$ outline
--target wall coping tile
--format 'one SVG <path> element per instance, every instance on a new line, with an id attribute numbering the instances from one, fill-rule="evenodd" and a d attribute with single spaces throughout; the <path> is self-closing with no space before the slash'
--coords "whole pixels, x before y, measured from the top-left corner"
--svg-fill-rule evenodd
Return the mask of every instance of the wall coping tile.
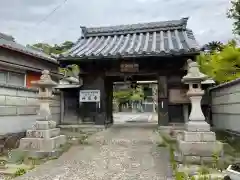
<path id="1" fill-rule="evenodd" d="M 238 78 L 238 79 L 230 81 L 230 82 L 223 83 L 210 88 L 209 87 L 209 91 L 212 91 L 217 90 L 221 88 L 227 88 L 233 85 L 235 85 L 239 83 L 240 83 L 240 78 Z"/>

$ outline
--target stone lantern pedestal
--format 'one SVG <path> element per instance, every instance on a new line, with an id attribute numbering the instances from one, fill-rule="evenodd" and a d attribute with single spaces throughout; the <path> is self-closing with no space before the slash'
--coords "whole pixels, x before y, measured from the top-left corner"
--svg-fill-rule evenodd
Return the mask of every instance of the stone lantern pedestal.
<path id="1" fill-rule="evenodd" d="M 60 129 L 56 127 L 56 122 L 51 120 L 51 113 L 49 105 L 53 97 L 52 93 L 52 89 L 58 84 L 52 80 L 48 72 L 50 71 L 44 70 L 41 77 L 39 81 L 32 82 L 32 84 L 39 88 L 39 92 L 38 96 L 40 105 L 39 114 L 40 119 L 38 119 L 32 129 L 26 131 L 26 137 L 21 139 L 19 149 L 27 153 L 27 156 L 32 157 L 40 158 L 48 156 L 53 156 L 57 155 L 60 151 L 60 146 L 66 143 L 66 135 L 60 135 Z"/>
<path id="2" fill-rule="evenodd" d="M 207 162 L 212 162 L 213 160 L 212 156 L 216 153 L 222 154 L 222 143 L 216 140 L 216 136 L 214 132 L 210 131 L 210 126 L 205 120 L 205 118 L 201 108 L 201 101 L 204 94 L 204 90 L 202 90 L 201 86 L 201 82 L 207 79 L 207 76 L 203 74 L 199 71 L 198 63 L 188 60 L 188 64 L 189 68 L 188 70 L 188 74 L 182 78 L 183 83 L 188 84 L 189 88 L 187 95 L 190 99 L 191 103 L 191 112 L 189 117 L 189 121 L 185 123 L 185 129 L 182 135 L 178 136 L 177 143 L 176 160 L 185 163 L 194 163 L 201 164 Z"/>

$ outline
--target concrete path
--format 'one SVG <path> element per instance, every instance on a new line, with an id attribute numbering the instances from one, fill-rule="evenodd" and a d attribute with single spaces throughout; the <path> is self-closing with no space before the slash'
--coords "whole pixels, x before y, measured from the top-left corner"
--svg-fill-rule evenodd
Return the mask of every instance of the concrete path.
<path id="1" fill-rule="evenodd" d="M 144 124 L 138 125 L 137 122 L 135 126 L 128 126 L 125 124 L 113 125 L 112 127 L 93 136 L 89 140 L 90 144 L 84 147 L 77 146 L 72 148 L 60 158 L 56 160 L 50 161 L 45 164 L 40 166 L 29 173 L 14 179 L 19 180 L 164 180 L 171 179 L 171 177 L 167 150 L 163 148 L 157 147 L 156 142 L 159 138 L 154 131 L 156 125 L 152 124 L 144 126 Z"/>

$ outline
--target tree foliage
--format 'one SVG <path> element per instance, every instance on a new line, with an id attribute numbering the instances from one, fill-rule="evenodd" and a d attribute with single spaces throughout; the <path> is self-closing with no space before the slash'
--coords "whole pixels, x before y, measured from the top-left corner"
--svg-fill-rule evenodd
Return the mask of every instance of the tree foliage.
<path id="1" fill-rule="evenodd" d="M 69 41 L 65 41 L 65 42 L 59 45 L 55 44 L 56 45 L 52 45 L 45 43 L 39 43 L 31 45 L 29 45 L 27 46 L 34 47 L 40 49 L 45 53 L 50 55 L 53 54 L 60 54 L 70 49 L 74 44 L 73 42 Z"/>
<path id="2" fill-rule="evenodd" d="M 227 17 L 232 19 L 234 21 L 233 23 L 234 29 L 233 29 L 235 34 L 240 35 L 240 0 L 232 0 L 231 3 L 232 6 L 231 7 L 228 11 L 227 16 Z"/>
<path id="3" fill-rule="evenodd" d="M 68 50 L 73 47 L 74 43 L 70 41 L 65 41 L 65 42 L 59 45 L 56 44 L 52 46 L 52 45 L 45 43 L 39 43 L 31 45 L 27 45 L 27 46 L 40 49 L 41 50 L 45 53 L 50 55 L 55 54 L 60 54 Z M 78 78 L 78 73 L 79 75 L 80 70 L 79 66 L 75 64 L 71 64 L 73 65 L 68 65 L 68 66 L 63 68 L 59 68 L 59 72 L 63 74 L 68 77 L 74 77 Z"/>
<path id="4" fill-rule="evenodd" d="M 80 69 L 78 65 L 74 64 L 70 65 L 66 66 L 68 67 L 63 68 L 59 68 L 59 72 L 63 74 L 65 75 L 63 76 L 70 77 L 74 77 L 78 78 L 79 72 L 80 74 Z"/>
<path id="5" fill-rule="evenodd" d="M 119 103 L 121 103 L 129 101 L 139 101 L 144 99 L 144 94 L 142 88 L 143 87 L 138 87 L 135 89 L 136 88 L 131 88 L 123 90 L 114 91 L 113 94 L 114 99 Z"/>
<path id="6" fill-rule="evenodd" d="M 215 50 L 219 51 L 223 50 L 224 46 L 223 43 L 222 43 L 219 41 L 213 41 L 211 42 L 207 43 L 209 44 L 204 45 L 204 49 L 206 49 L 212 51 L 217 51 Z"/>
<path id="7" fill-rule="evenodd" d="M 132 90 L 130 89 L 125 89 L 127 90 L 122 90 L 114 91 L 113 94 L 113 98 L 119 103 L 125 102 L 129 100 L 130 100 L 130 98 L 132 95 Z"/>
<path id="8" fill-rule="evenodd" d="M 140 101 L 144 99 L 144 95 L 143 90 L 141 87 L 136 87 L 138 88 L 131 90 L 133 91 L 131 96 L 130 99 L 130 100 L 135 101 Z"/>
<path id="9" fill-rule="evenodd" d="M 240 77 L 240 49 L 236 47 L 236 45 L 235 41 L 231 41 L 226 45 L 224 45 L 222 51 L 214 51 L 210 53 L 201 53 L 197 58 L 197 60 L 200 66 L 200 70 L 207 75 L 211 77 L 218 83 L 222 83 L 233 80 Z"/>

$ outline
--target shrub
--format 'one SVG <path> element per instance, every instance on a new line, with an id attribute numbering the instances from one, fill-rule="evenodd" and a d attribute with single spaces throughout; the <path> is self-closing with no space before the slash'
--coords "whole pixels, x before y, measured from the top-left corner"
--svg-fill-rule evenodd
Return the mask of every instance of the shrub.
<path id="1" fill-rule="evenodd" d="M 21 176 L 25 174 L 26 174 L 27 171 L 23 168 L 19 168 L 14 174 L 13 176 L 16 177 Z"/>

